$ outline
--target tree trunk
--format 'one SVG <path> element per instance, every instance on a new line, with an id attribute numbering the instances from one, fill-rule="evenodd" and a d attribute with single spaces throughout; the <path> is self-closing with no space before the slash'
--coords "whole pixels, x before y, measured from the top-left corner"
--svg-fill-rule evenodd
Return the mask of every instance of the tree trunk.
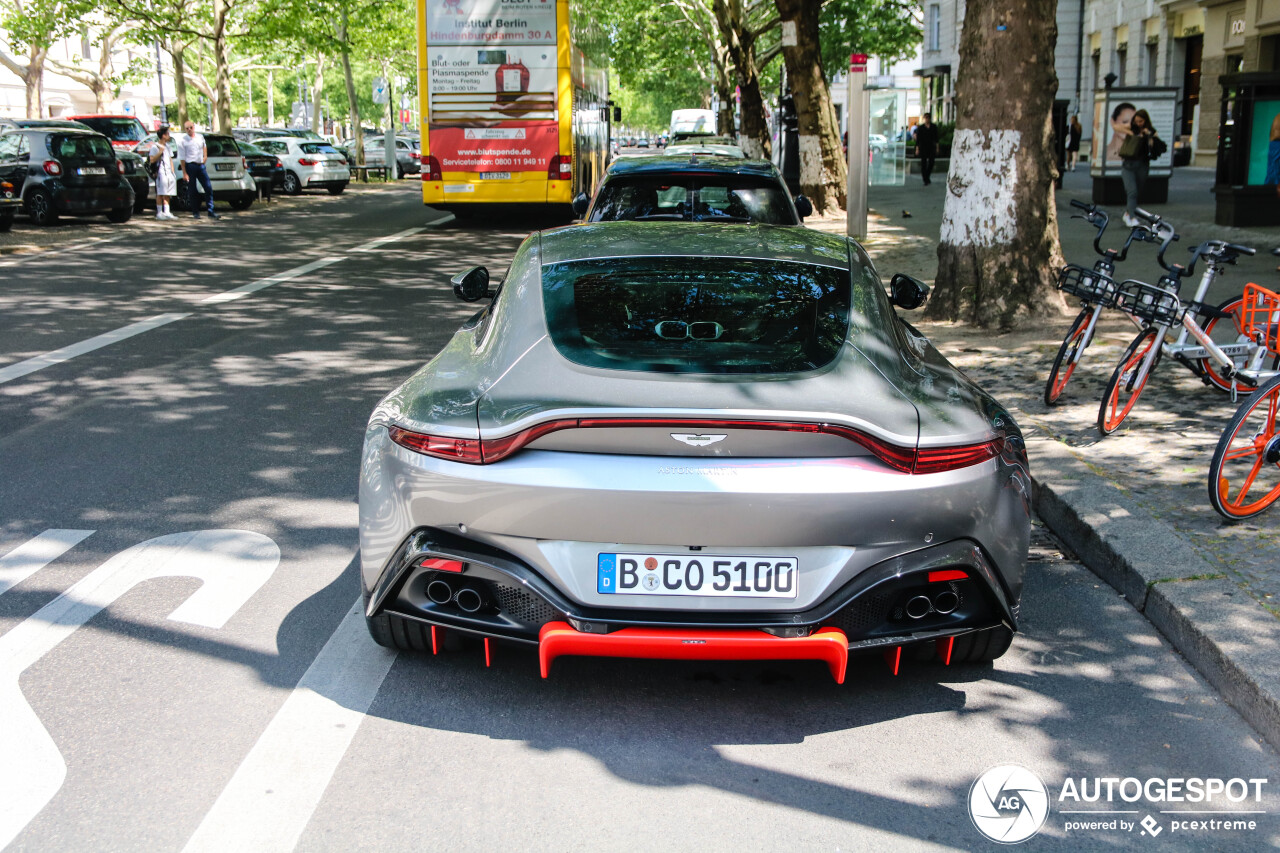
<path id="1" fill-rule="evenodd" d="M 930 319 L 964 320 L 985 328 L 1007 330 L 1062 310 L 1063 303 L 1053 286 L 1056 271 L 1061 264 L 1053 182 L 1056 175 L 1052 146 L 1051 110 L 1057 83 L 1052 57 L 1056 37 L 1056 0 L 969 0 L 962 36 L 956 90 L 957 124 L 952 150 L 938 251 L 939 262 L 935 291 L 925 312 Z"/>
<path id="2" fill-rule="evenodd" d="M 316 71 L 313 80 L 312 90 L 313 100 L 311 120 L 311 131 L 319 133 L 321 126 L 321 116 L 322 90 L 324 83 L 324 76 L 325 54 L 322 52 L 317 54 L 316 61 Z"/>
<path id="3" fill-rule="evenodd" d="M 231 116 L 230 72 L 229 46 L 226 33 L 229 11 L 227 0 L 213 0 L 214 87 L 213 98 L 214 127 L 217 132 L 229 133 L 232 127 Z"/>
<path id="4" fill-rule="evenodd" d="M 28 49 L 28 62 L 24 77 L 26 118 L 31 119 L 43 118 L 43 82 L 45 58 L 48 52 L 47 48 L 33 45 Z"/>
<path id="5" fill-rule="evenodd" d="M 354 143 L 354 154 L 356 165 L 365 165 L 362 124 L 360 116 L 357 96 L 352 73 L 350 58 L 350 46 L 347 39 L 348 33 L 348 10 L 344 3 L 341 12 L 341 21 L 338 39 L 342 44 L 341 56 L 345 82 L 348 98 L 350 120 L 352 124 Z M 429 138 L 423 142 L 429 144 Z"/>
<path id="6" fill-rule="evenodd" d="M 177 112 L 177 121 L 169 123 L 180 130 L 175 132 L 175 137 L 180 133 L 189 117 L 187 89 L 185 74 L 185 48 L 175 43 L 171 43 L 165 47 L 172 60 L 173 71 L 174 95 Z"/>
<path id="7" fill-rule="evenodd" d="M 732 137 L 736 134 L 734 111 L 734 89 L 722 56 L 717 58 L 714 71 L 714 83 L 719 104 L 717 116 L 717 134 Z"/>
<path id="8" fill-rule="evenodd" d="M 834 110 L 821 64 L 819 29 L 820 0 L 774 0 L 786 32 L 789 22 L 795 25 L 797 45 L 783 47 L 787 73 L 798 117 L 801 192 L 809 198 L 816 212 L 842 210 L 846 204 L 846 166 Z"/>
<path id="9" fill-rule="evenodd" d="M 740 142 L 748 157 L 769 159 L 771 155 L 771 144 L 754 49 L 756 36 L 748 29 L 742 0 L 713 0 L 713 10 L 727 54 L 734 71 L 739 92 Z"/>

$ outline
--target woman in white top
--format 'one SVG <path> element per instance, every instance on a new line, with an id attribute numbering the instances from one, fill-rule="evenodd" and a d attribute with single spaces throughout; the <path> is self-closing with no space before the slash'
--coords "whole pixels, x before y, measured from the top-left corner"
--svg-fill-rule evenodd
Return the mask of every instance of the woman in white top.
<path id="1" fill-rule="evenodd" d="M 173 164 L 172 153 L 168 146 L 171 135 L 169 127 L 165 125 L 159 129 L 156 141 L 148 152 L 148 162 L 155 164 L 156 214 L 156 219 L 177 219 L 169 210 L 169 197 L 176 194 L 176 177 Z"/>

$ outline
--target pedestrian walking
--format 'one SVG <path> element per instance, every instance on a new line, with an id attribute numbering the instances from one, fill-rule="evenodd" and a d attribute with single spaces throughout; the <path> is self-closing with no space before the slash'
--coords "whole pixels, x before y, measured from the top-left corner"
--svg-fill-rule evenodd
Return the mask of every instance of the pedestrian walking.
<path id="1" fill-rule="evenodd" d="M 174 169 L 172 151 L 167 147 L 172 135 L 168 125 L 163 125 L 158 129 L 157 138 L 148 152 L 149 170 L 155 179 L 156 197 L 156 218 L 164 220 L 176 219 L 170 209 L 169 199 L 176 194 L 176 175 Z"/>
<path id="2" fill-rule="evenodd" d="M 1078 113 L 1071 117 L 1068 133 L 1067 156 L 1067 167 L 1068 171 L 1075 171 L 1078 160 L 1083 128 L 1079 120 Z"/>
<path id="3" fill-rule="evenodd" d="M 1129 124 L 1127 137 L 1121 143 L 1118 153 L 1122 162 L 1121 176 L 1126 195 L 1126 211 L 1123 218 L 1126 225 L 1132 228 L 1140 223 L 1136 215 L 1140 195 L 1145 185 L 1153 152 L 1153 146 L 1156 136 L 1147 110 L 1138 109 L 1134 112 Z"/>
<path id="4" fill-rule="evenodd" d="M 207 202 L 207 211 L 211 219 L 221 218 L 215 211 L 212 189 L 205 165 L 207 158 L 207 149 L 204 136 L 196 132 L 194 122 L 188 120 L 184 126 L 186 132 L 177 142 L 183 177 L 187 181 L 188 203 L 195 219 L 200 219 L 200 188 L 203 187 Z"/>
<path id="5" fill-rule="evenodd" d="M 923 184 L 927 186 L 931 184 L 931 174 L 933 170 L 937 154 L 938 142 L 938 129 L 932 122 L 931 113 L 925 112 L 922 118 L 922 123 L 915 128 L 915 152 L 920 161 Z"/>

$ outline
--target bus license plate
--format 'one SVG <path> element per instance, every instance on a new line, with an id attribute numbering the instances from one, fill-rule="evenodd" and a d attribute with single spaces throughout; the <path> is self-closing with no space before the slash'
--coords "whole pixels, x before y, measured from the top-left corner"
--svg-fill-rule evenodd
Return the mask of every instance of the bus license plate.
<path id="1" fill-rule="evenodd" d="M 621 594 L 796 599 L 798 592 L 798 560 L 792 557 L 735 556 L 614 553 L 599 553 L 597 572 L 597 591 L 602 594 Z"/>
<path id="2" fill-rule="evenodd" d="M 512 173 L 508 172 L 480 172 L 480 178 L 484 180 L 508 180 L 512 178 Z"/>

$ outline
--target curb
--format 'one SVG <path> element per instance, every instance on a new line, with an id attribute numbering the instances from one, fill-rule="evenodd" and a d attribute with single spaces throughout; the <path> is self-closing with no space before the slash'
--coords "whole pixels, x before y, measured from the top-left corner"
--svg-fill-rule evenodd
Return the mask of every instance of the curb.
<path id="1" fill-rule="evenodd" d="M 1171 526 L 1152 517 L 1120 489 L 1093 472 L 1085 462 L 1057 440 L 1035 437 L 1027 441 L 1034 468 L 1035 508 L 1042 521 L 1074 551 L 1085 566 L 1117 590 L 1163 634 L 1170 644 L 1277 750 L 1280 743 L 1280 621 L 1198 555 Z"/>

